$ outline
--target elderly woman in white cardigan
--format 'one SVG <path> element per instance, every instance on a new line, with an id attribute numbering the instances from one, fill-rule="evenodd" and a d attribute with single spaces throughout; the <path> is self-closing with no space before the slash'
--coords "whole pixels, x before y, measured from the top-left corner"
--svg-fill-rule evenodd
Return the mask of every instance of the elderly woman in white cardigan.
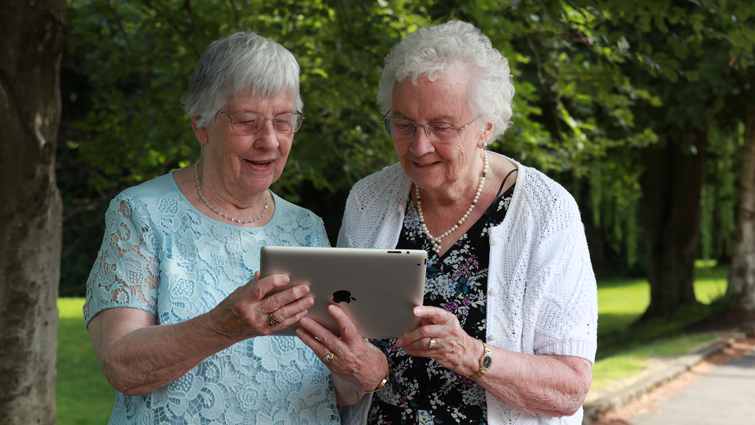
<path id="1" fill-rule="evenodd" d="M 466 22 L 450 22 L 412 33 L 394 47 L 386 59 L 377 100 L 384 113 L 385 129 L 391 134 L 400 162 L 368 177 L 356 184 L 348 199 L 338 244 L 351 247 L 422 249 L 429 251 L 424 306 L 415 308 L 415 315 L 424 319 L 422 327 L 396 340 L 371 340 L 388 358 L 387 380 L 372 394 L 366 394 L 356 406 L 341 410 L 344 422 L 379 424 L 465 423 L 470 424 L 582 424 L 582 405 L 591 383 L 591 370 L 596 350 L 597 290 L 577 204 L 564 188 L 535 169 L 486 150 L 489 142 L 504 133 L 512 113 L 510 106 L 514 91 L 507 61 L 480 31 Z"/>

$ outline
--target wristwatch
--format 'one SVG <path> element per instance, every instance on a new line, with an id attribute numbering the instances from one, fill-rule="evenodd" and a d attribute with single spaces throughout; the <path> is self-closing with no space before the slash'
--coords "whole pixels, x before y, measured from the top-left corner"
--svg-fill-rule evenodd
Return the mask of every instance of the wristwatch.
<path id="1" fill-rule="evenodd" d="M 480 367 L 478 371 L 473 375 L 468 377 L 474 381 L 475 381 L 487 373 L 487 371 L 491 368 L 492 364 L 492 353 L 491 349 L 489 345 L 483 342 L 484 347 L 484 351 L 482 355 L 479 360 Z"/>

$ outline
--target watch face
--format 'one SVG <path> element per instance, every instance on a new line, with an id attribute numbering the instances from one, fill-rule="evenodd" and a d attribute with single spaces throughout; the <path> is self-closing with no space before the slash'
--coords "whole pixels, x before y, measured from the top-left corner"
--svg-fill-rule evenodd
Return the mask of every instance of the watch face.
<path id="1" fill-rule="evenodd" d="M 492 357 L 490 356 L 484 356 L 481 362 L 481 365 L 482 369 L 487 370 L 491 367 L 492 363 Z"/>

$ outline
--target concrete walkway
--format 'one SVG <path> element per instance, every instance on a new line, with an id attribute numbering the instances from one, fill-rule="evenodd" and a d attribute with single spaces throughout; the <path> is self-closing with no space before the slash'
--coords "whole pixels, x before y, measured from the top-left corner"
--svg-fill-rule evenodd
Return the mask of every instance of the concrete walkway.
<path id="1" fill-rule="evenodd" d="M 697 425 L 750 425 L 755 424 L 755 353 L 751 352 L 726 364 L 718 366 L 700 376 L 693 386 L 676 391 L 673 397 L 660 401 L 652 413 L 638 415 L 632 425 L 663 425 L 674 424 Z"/>
<path id="2" fill-rule="evenodd" d="M 744 424 L 751 425 L 755 424 L 755 344 L 749 339 L 752 346 L 749 353 L 724 365 L 717 366 L 707 373 L 703 373 L 692 387 L 681 389 L 671 398 L 660 401 L 652 413 L 638 414 L 631 422 L 621 421 L 617 423 L 637 425 L 683 424 L 687 425 L 718 424 Z M 676 378 L 707 358 L 719 353 L 733 344 L 755 335 L 755 323 L 749 322 L 739 330 L 722 334 L 720 338 L 699 348 L 688 354 L 654 364 L 644 373 L 635 379 L 627 381 L 623 387 L 596 395 L 589 396 L 584 406 L 584 415 L 583 425 L 590 425 L 598 421 L 608 413 L 617 411 Z"/>

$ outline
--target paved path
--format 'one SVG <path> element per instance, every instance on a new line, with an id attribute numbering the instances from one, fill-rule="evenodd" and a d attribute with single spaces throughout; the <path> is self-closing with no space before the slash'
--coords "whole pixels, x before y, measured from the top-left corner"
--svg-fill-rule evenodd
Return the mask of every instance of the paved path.
<path id="1" fill-rule="evenodd" d="M 637 415 L 631 425 L 671 425 L 675 424 L 694 425 L 755 425 L 755 352 L 750 352 L 725 364 L 714 367 L 700 376 L 692 386 L 678 390 L 668 398 L 659 401 L 651 413 Z"/>

